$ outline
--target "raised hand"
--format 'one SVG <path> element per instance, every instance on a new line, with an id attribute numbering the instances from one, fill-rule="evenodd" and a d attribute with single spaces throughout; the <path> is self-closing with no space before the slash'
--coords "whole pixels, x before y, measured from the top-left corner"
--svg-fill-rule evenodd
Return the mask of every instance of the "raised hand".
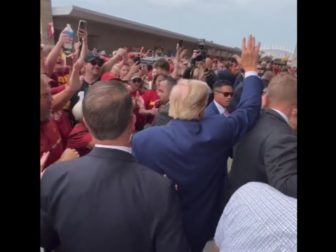
<path id="1" fill-rule="evenodd" d="M 193 54 L 192 54 L 191 58 L 194 59 L 202 53 L 198 50 L 193 50 Z"/>
<path id="2" fill-rule="evenodd" d="M 86 30 L 82 29 L 79 29 L 77 35 L 78 37 L 84 39 L 82 40 L 87 41 L 88 34 Z"/>
<path id="3" fill-rule="evenodd" d="M 255 38 L 251 35 L 250 35 L 247 41 L 247 43 L 245 38 L 243 38 L 242 45 L 242 53 L 240 62 L 241 66 L 246 72 L 249 71 L 256 71 L 257 67 L 257 63 L 260 47 L 260 41 L 257 46 L 256 43 Z"/>
<path id="4" fill-rule="evenodd" d="M 73 39 L 69 36 L 68 36 L 64 30 L 66 29 L 64 29 L 61 33 L 59 37 L 58 43 L 61 43 L 59 44 L 64 45 L 66 43 L 72 43 Z"/>
<path id="5" fill-rule="evenodd" d="M 186 57 L 188 50 L 189 49 L 183 49 L 180 55 L 180 59 L 186 58 Z"/>

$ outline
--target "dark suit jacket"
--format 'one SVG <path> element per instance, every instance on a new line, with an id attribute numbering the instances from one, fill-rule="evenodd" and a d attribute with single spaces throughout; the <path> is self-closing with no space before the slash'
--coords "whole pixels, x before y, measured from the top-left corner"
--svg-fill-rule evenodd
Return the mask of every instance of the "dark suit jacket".
<path id="1" fill-rule="evenodd" d="M 274 110 L 264 111 L 254 127 L 240 140 L 235 149 L 234 158 L 231 171 L 229 177 L 230 195 L 241 186 L 251 181 L 254 181 L 267 183 L 276 188 L 285 194 L 293 197 L 297 197 L 297 136 L 282 117 Z"/>
<path id="2" fill-rule="evenodd" d="M 230 105 L 228 109 L 230 112 L 234 111 L 239 103 L 243 89 L 244 82 L 241 80 L 242 81 L 238 82 L 234 88 L 234 94 L 230 103 Z"/>
<path id="3" fill-rule="evenodd" d="M 205 112 L 204 116 L 207 117 L 215 115 L 218 115 L 219 113 L 219 111 L 217 107 L 214 102 L 211 102 L 207 107 L 205 111 Z M 232 158 L 233 156 L 233 152 L 232 147 L 229 152 L 228 150 L 228 156 Z M 222 116 L 224 116 L 223 114 Z"/>
<path id="4" fill-rule="evenodd" d="M 218 115 L 207 117 L 200 121 L 172 120 L 165 126 L 149 128 L 136 134 L 133 139 L 133 151 L 137 160 L 141 163 L 160 173 L 164 173 L 178 185 L 178 191 L 182 204 L 184 222 L 187 238 L 194 252 L 201 252 L 206 242 L 212 238 L 220 216 L 223 210 L 223 194 L 225 189 L 227 176 L 227 159 L 229 151 L 240 136 L 244 134 L 255 122 L 260 111 L 262 84 L 261 80 L 253 75 L 245 79 L 246 83 L 240 105 L 229 117 Z"/>
<path id="5" fill-rule="evenodd" d="M 181 211 L 177 194 L 170 180 L 136 163 L 131 155 L 124 151 L 101 148 L 94 148 L 88 155 L 72 161 L 57 163 L 48 168 L 42 178 L 41 185 L 41 246 L 50 249 L 60 246 L 58 251 L 81 252 L 141 251 L 145 252 L 152 251 L 188 251 L 188 247 L 183 230 Z"/>
<path id="6" fill-rule="evenodd" d="M 218 109 L 214 103 L 214 101 L 212 101 L 207 107 L 205 111 L 204 117 L 205 115 L 205 117 L 219 114 L 219 110 Z"/>
<path id="7" fill-rule="evenodd" d="M 168 104 L 162 105 L 161 106 L 158 111 L 158 112 L 155 117 L 153 122 L 153 126 L 159 126 L 167 124 L 172 118 L 169 115 L 169 102 Z"/>
<path id="8" fill-rule="evenodd" d="M 230 112 L 234 111 L 237 106 L 239 103 L 243 89 L 243 87 L 244 81 L 243 83 L 244 76 L 242 73 L 238 73 L 236 77 L 235 82 L 233 86 L 234 93 L 229 107 L 228 110 Z"/>

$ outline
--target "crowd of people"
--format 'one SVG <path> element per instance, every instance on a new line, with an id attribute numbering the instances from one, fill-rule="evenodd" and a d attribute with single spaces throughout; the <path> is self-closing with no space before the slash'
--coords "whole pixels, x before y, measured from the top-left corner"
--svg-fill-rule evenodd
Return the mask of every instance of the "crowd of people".
<path id="1" fill-rule="evenodd" d="M 291 251 L 296 250 L 297 154 L 297 84 L 295 67 L 285 67 L 260 60 L 260 46 L 252 35 L 242 41 L 241 56 L 235 55 L 227 59 L 204 55 L 203 51 L 196 49 L 190 52 L 177 44 L 175 57 L 170 57 L 142 48 L 138 51 L 120 48 L 107 57 L 106 51 L 89 50 L 87 30 L 79 30 L 73 53 L 69 55 L 63 53 L 63 44 L 73 42 L 63 31 L 55 46 L 41 45 L 40 113 L 41 229 L 41 246 L 46 251 L 182 251 L 201 252 L 208 241 L 214 240 L 218 251 L 262 251 L 268 247 L 272 250 Z M 227 165 L 229 156 L 233 161 L 230 173 Z M 251 238 L 252 234 L 259 237 L 257 242 Z M 156 56 L 153 62 L 148 61 L 149 56 Z"/>

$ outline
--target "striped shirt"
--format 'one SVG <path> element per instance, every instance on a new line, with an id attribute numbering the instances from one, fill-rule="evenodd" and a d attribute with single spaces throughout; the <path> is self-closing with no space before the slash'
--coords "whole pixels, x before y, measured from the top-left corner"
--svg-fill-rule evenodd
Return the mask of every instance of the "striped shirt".
<path id="1" fill-rule="evenodd" d="M 220 251 L 237 251 L 241 252 L 248 251 L 297 251 L 297 199 L 285 195 L 274 188 L 266 184 L 257 182 L 251 182 L 242 186 L 233 194 L 224 211 L 218 224 L 214 240 Z"/>

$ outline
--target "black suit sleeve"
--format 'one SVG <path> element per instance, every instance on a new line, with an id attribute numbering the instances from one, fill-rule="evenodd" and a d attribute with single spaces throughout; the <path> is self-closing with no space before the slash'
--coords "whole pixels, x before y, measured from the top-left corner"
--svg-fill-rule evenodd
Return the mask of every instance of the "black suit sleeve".
<path id="1" fill-rule="evenodd" d="M 52 226 L 49 219 L 48 218 L 48 214 L 42 209 L 41 208 L 40 215 L 41 213 L 41 217 L 40 226 L 41 224 L 40 231 L 41 229 L 40 238 L 40 246 L 44 248 L 47 251 L 49 251 L 59 246 L 59 242 L 60 244 L 58 236 L 56 232 Z"/>
<path id="2" fill-rule="evenodd" d="M 48 192 L 50 188 L 49 184 L 50 182 L 46 176 L 45 177 L 45 173 L 41 181 L 41 199 L 40 220 L 40 246 L 44 248 L 47 251 L 54 249 L 58 247 L 60 243 L 59 238 L 55 229 L 53 228 L 52 223 L 50 217 L 50 212 L 48 212 Z M 46 173 L 49 172 L 47 169 Z"/>
<path id="3" fill-rule="evenodd" d="M 156 228 L 155 242 L 155 251 L 166 252 L 176 251 L 177 252 L 185 252 L 190 251 L 189 246 L 186 240 L 182 220 L 182 211 L 180 206 L 180 202 L 175 188 L 172 183 L 171 183 L 168 189 L 165 193 L 159 192 L 160 190 L 155 192 L 159 194 L 156 196 L 162 199 L 156 201 L 154 208 L 154 211 L 159 211 L 155 214 L 157 214 L 159 218 Z"/>
<path id="4" fill-rule="evenodd" d="M 238 104 L 239 104 L 243 89 L 243 79 L 234 89 L 234 94 L 230 103 L 228 111 L 233 112 L 236 108 Z"/>
<path id="5" fill-rule="evenodd" d="M 264 156 L 264 160 L 266 172 L 268 178 L 269 184 L 276 188 L 285 194 L 292 197 L 297 197 L 297 139 L 295 135 L 286 134 L 278 132 L 280 134 L 273 134 L 266 139 L 264 147 L 265 154 Z"/>

